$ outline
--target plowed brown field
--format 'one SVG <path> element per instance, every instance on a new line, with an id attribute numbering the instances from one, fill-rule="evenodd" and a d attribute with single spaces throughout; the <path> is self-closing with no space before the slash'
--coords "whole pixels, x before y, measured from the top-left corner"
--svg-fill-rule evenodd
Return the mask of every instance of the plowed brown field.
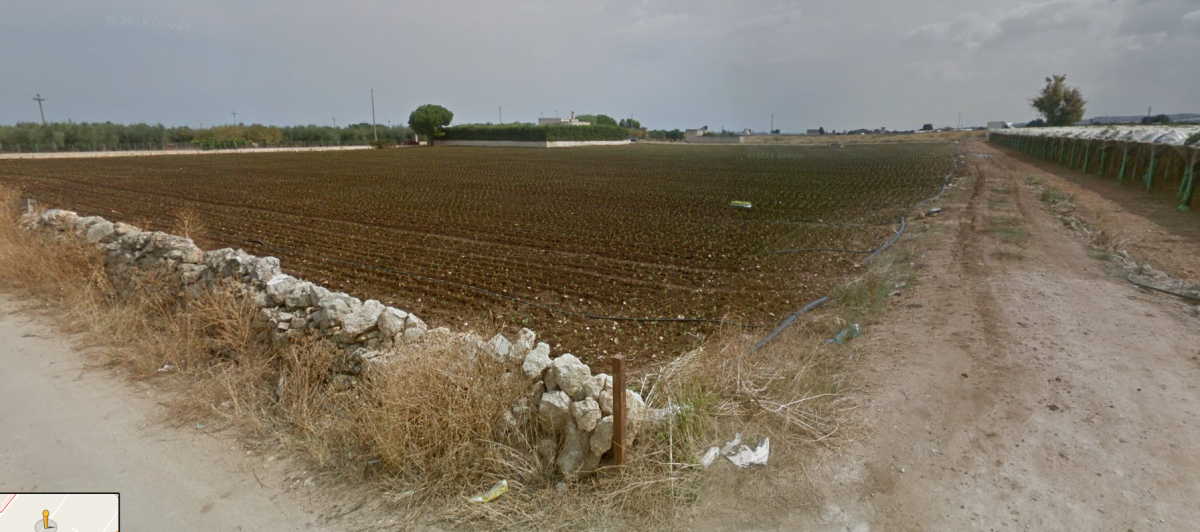
<path id="1" fill-rule="evenodd" d="M 176 229 L 179 217 L 188 212 L 202 223 L 202 245 L 238 247 L 255 254 L 279 256 L 287 272 L 364 298 L 371 297 L 424 316 L 432 326 L 477 327 L 484 321 L 510 331 L 529 326 L 542 340 L 594 363 L 623 352 L 638 366 L 694 345 L 721 325 L 702 321 L 615 321 L 581 316 L 723 320 L 769 326 L 808 301 L 825 294 L 866 255 L 892 235 L 897 218 L 918 201 L 936 193 L 951 168 L 951 147 L 937 144 L 844 148 L 643 146 L 554 150 L 438 148 L 343 152 L 0 161 L 0 182 L 20 188 L 43 203 L 160 230 Z M 729 206 L 733 200 L 752 202 L 750 210 Z M 781 253 L 771 251 L 814 248 L 823 250 Z"/>

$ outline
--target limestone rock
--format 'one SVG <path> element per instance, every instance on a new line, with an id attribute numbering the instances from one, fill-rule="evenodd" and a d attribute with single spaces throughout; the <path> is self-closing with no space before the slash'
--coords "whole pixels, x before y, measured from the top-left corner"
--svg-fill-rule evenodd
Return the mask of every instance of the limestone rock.
<path id="1" fill-rule="evenodd" d="M 513 343 L 512 352 L 512 356 L 520 360 L 524 358 L 530 352 L 534 349 L 536 340 L 536 333 L 527 328 L 523 328 L 518 333 L 517 340 Z"/>
<path id="2" fill-rule="evenodd" d="M 342 332 L 344 336 L 357 336 L 366 332 L 375 327 L 380 316 L 384 310 L 384 305 L 376 300 L 365 301 L 360 309 L 342 317 Z"/>
<path id="3" fill-rule="evenodd" d="M 572 415 L 578 428 L 583 431 L 593 431 L 601 418 L 601 414 L 599 405 L 595 399 L 590 397 L 580 401 L 576 402 L 572 404 Z"/>
<path id="4" fill-rule="evenodd" d="M 113 224 L 114 233 L 118 238 L 126 235 L 135 234 L 142 232 L 140 228 L 121 222 L 117 222 Z"/>
<path id="5" fill-rule="evenodd" d="M 313 283 L 305 281 L 299 281 L 283 299 L 283 304 L 290 309 L 306 309 L 315 305 L 315 301 L 312 298 L 312 291 Z"/>
<path id="6" fill-rule="evenodd" d="M 412 344 L 420 341 L 425 334 L 425 330 L 418 327 L 410 327 L 404 331 L 404 341 L 409 344 Z"/>
<path id="7" fill-rule="evenodd" d="M 568 424 L 564 436 L 564 442 L 556 462 L 560 472 L 565 476 L 572 476 L 581 469 L 589 453 L 591 432 L 578 430 L 572 424 Z"/>
<path id="8" fill-rule="evenodd" d="M 267 298 L 267 302 L 269 306 L 279 306 L 285 304 L 287 296 L 291 294 L 301 282 L 301 281 L 289 275 L 280 273 L 268 280 L 265 287 L 265 291 Z"/>
<path id="9" fill-rule="evenodd" d="M 320 306 L 320 301 L 331 294 L 329 290 L 321 286 L 312 283 L 308 283 L 310 306 Z"/>
<path id="10" fill-rule="evenodd" d="M 542 394 L 538 409 L 540 418 L 554 431 L 560 430 L 565 426 L 569 425 L 571 404 L 569 396 L 561 391 L 553 391 Z"/>
<path id="11" fill-rule="evenodd" d="M 598 467 L 602 456 L 589 453 L 587 453 L 583 463 L 579 471 L 581 473 L 590 473 L 595 471 Z"/>
<path id="12" fill-rule="evenodd" d="M 115 233 L 114 224 L 102 219 L 100 221 L 92 225 L 87 229 L 86 236 L 86 240 L 90 243 L 98 243 L 103 242 L 110 238 Z"/>
<path id="13" fill-rule="evenodd" d="M 275 257 L 256 257 L 250 256 L 247 266 L 248 272 L 248 280 L 254 284 L 259 286 L 263 285 L 277 274 L 281 273 L 279 259 Z"/>
<path id="14" fill-rule="evenodd" d="M 423 332 L 428 330 L 428 327 L 425 322 L 413 314 L 409 313 L 407 317 L 406 322 L 405 329 L 415 327 L 421 329 Z"/>
<path id="15" fill-rule="evenodd" d="M 340 323 L 342 319 L 362 307 L 362 302 L 346 294 L 338 292 L 328 294 L 318 302 L 318 306 L 322 307 L 325 311 L 327 319 Z"/>
<path id="16" fill-rule="evenodd" d="M 590 441 L 590 451 L 592 455 L 600 456 L 611 449 L 614 429 L 614 417 L 610 415 L 600 419 L 596 426 L 592 437 Z"/>
<path id="17" fill-rule="evenodd" d="M 581 401 L 587 398 L 596 399 L 598 396 L 603 387 L 604 381 L 596 379 L 596 376 L 590 376 L 590 369 L 589 371 L 589 378 L 584 379 L 578 391 L 572 395 L 573 400 L 577 401 Z"/>
<path id="18" fill-rule="evenodd" d="M 92 226 L 98 223 L 105 222 L 104 218 L 97 216 L 87 216 L 76 220 L 74 228 L 74 232 L 78 235 L 82 236 L 86 236 L 87 232 L 90 228 Z"/>
<path id="19" fill-rule="evenodd" d="M 522 364 L 522 371 L 529 379 L 536 379 L 541 376 L 546 367 L 550 366 L 552 361 L 549 356 L 550 349 L 547 343 L 539 343 L 536 348 L 531 351 L 526 355 Z"/>
<path id="20" fill-rule="evenodd" d="M 393 338 L 397 335 L 403 332 L 405 323 L 407 317 L 407 313 L 401 310 L 390 307 L 386 307 L 380 315 L 377 322 L 377 326 L 382 337 L 387 338 Z"/>
<path id="21" fill-rule="evenodd" d="M 571 354 L 565 354 L 553 360 L 552 365 L 555 371 L 556 381 L 556 386 L 569 394 L 574 397 L 583 386 L 586 380 L 590 380 L 592 376 L 589 367 Z"/>
<path id="22" fill-rule="evenodd" d="M 185 285 L 195 284 L 203 278 L 208 269 L 205 265 L 199 264 L 184 264 L 179 267 L 179 274 L 180 282 Z"/>
<path id="23" fill-rule="evenodd" d="M 55 229 L 60 231 L 73 230 L 80 217 L 75 212 L 59 209 L 49 209 L 40 216 L 41 225 Z"/>
<path id="24" fill-rule="evenodd" d="M 501 334 L 497 334 L 482 346 L 483 351 L 497 361 L 503 363 L 508 362 L 510 354 L 512 350 L 512 343 L 505 337 Z"/>
<path id="25" fill-rule="evenodd" d="M 625 403 L 627 414 L 626 418 L 628 426 L 626 434 L 626 446 L 631 445 L 641 431 L 647 426 L 651 412 L 646 406 L 640 394 L 627 389 Z"/>

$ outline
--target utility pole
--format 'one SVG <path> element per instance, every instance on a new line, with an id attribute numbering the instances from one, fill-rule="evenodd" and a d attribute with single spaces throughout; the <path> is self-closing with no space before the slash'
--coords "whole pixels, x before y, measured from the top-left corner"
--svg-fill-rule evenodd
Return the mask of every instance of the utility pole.
<path id="1" fill-rule="evenodd" d="M 44 115 L 44 111 L 42 103 L 45 99 L 40 96 L 40 92 L 35 96 L 34 100 L 38 102 L 40 115 L 41 115 L 42 122 L 45 127 L 46 121 Z"/>
<path id="2" fill-rule="evenodd" d="M 202 116 L 199 117 L 199 128 L 202 129 L 204 128 L 203 123 Z"/>
<path id="3" fill-rule="evenodd" d="M 337 128 L 336 123 L 336 117 L 332 117 L 333 127 L 334 128 L 336 129 Z"/>
<path id="4" fill-rule="evenodd" d="M 774 115 L 772 112 L 771 117 L 771 123 L 770 127 L 769 134 L 774 134 L 775 129 L 773 126 L 773 119 Z"/>
<path id="5" fill-rule="evenodd" d="M 231 113 L 233 117 L 233 125 L 237 125 L 237 115 L 236 111 L 232 111 Z"/>
<path id="6" fill-rule="evenodd" d="M 959 113 L 958 116 L 958 129 L 961 129 L 961 113 Z"/>
<path id="7" fill-rule="evenodd" d="M 370 92 L 371 94 L 372 121 L 373 126 L 374 136 L 374 140 L 378 140 L 377 128 L 375 114 L 375 109 L 373 95 L 373 88 Z"/>
<path id="8" fill-rule="evenodd" d="M 498 107 L 499 123 L 500 124 L 502 125 L 503 124 L 502 115 L 502 107 Z"/>

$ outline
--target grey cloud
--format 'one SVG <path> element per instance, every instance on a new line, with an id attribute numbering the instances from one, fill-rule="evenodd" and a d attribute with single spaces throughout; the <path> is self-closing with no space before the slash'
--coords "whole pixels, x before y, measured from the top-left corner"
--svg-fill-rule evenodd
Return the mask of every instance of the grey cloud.
<path id="1" fill-rule="evenodd" d="M 379 120 L 402 122 L 419 103 L 442 103 L 454 110 L 457 122 L 496 122 L 501 105 L 505 120 L 535 121 L 539 114 L 589 112 L 636 117 L 649 127 L 717 127 L 766 129 L 774 112 L 776 126 L 790 132 L 817 126 L 917 128 L 923 123 L 951 124 L 962 111 L 965 123 L 1032 117 L 1025 100 L 1049 73 L 1067 73 L 1089 96 L 1094 114 L 1128 114 L 1146 106 L 1195 113 L 1194 88 L 1200 85 L 1198 69 L 1186 68 L 1200 50 L 1196 0 L 928 0 L 899 2 L 892 0 L 656 0 L 565 2 L 558 0 L 354 3 L 307 0 L 184 2 L 177 0 L 62 0 L 56 3 L 10 0 L 0 21 L 0 48 L 20 53 L 0 54 L 0 122 L 38 119 L 33 93 L 47 95 L 47 115 L 56 119 L 138 121 L 186 124 L 228 122 L 234 109 L 242 120 L 279 123 L 345 123 L 370 120 L 369 89 L 374 89 Z M 191 29 L 174 31 L 104 22 L 110 13 L 185 22 Z"/>

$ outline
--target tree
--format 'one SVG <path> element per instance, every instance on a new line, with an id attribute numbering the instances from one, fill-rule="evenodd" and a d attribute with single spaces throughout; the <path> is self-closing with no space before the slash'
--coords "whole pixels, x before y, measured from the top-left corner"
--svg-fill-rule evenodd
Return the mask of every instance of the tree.
<path id="1" fill-rule="evenodd" d="M 631 119 L 623 119 L 617 124 L 612 124 L 622 127 L 633 129 L 641 129 L 641 125 L 639 121 L 629 118 Z"/>
<path id="2" fill-rule="evenodd" d="M 823 126 L 819 128 L 818 132 L 822 135 L 826 134 L 826 132 Z"/>
<path id="3" fill-rule="evenodd" d="M 927 123 L 922 126 L 921 130 L 924 131 L 931 131 L 934 129 L 932 124 L 931 123 Z"/>
<path id="4" fill-rule="evenodd" d="M 1039 95 L 1029 100 L 1032 107 L 1045 117 L 1047 126 L 1068 126 L 1079 122 L 1084 116 L 1086 102 L 1077 88 L 1070 87 L 1065 84 L 1066 75 L 1053 75 L 1045 78 L 1046 84 Z"/>
<path id="5" fill-rule="evenodd" d="M 417 133 L 428 136 L 431 146 L 433 138 L 445 135 L 444 128 L 453 120 L 453 113 L 442 106 L 431 104 L 426 104 L 419 107 L 411 113 L 408 122 L 411 129 Z"/>
<path id="6" fill-rule="evenodd" d="M 603 114 L 595 115 L 595 121 L 591 123 L 595 125 L 606 125 L 615 126 L 619 123 L 613 118 Z"/>
<path id="7" fill-rule="evenodd" d="M 606 125 L 617 126 L 618 122 L 614 119 L 606 115 L 602 114 L 595 115 L 589 114 L 585 114 L 581 115 L 576 115 L 575 118 L 580 121 L 587 122 L 592 125 Z"/>
<path id="8" fill-rule="evenodd" d="M 1025 127 L 1046 127 L 1047 123 L 1043 118 L 1038 118 L 1027 123 L 1026 123 Z"/>
<path id="9" fill-rule="evenodd" d="M 1160 114 L 1152 117 L 1148 116 L 1141 119 L 1141 124 L 1168 124 L 1173 123 L 1169 115 L 1164 114 Z"/>

